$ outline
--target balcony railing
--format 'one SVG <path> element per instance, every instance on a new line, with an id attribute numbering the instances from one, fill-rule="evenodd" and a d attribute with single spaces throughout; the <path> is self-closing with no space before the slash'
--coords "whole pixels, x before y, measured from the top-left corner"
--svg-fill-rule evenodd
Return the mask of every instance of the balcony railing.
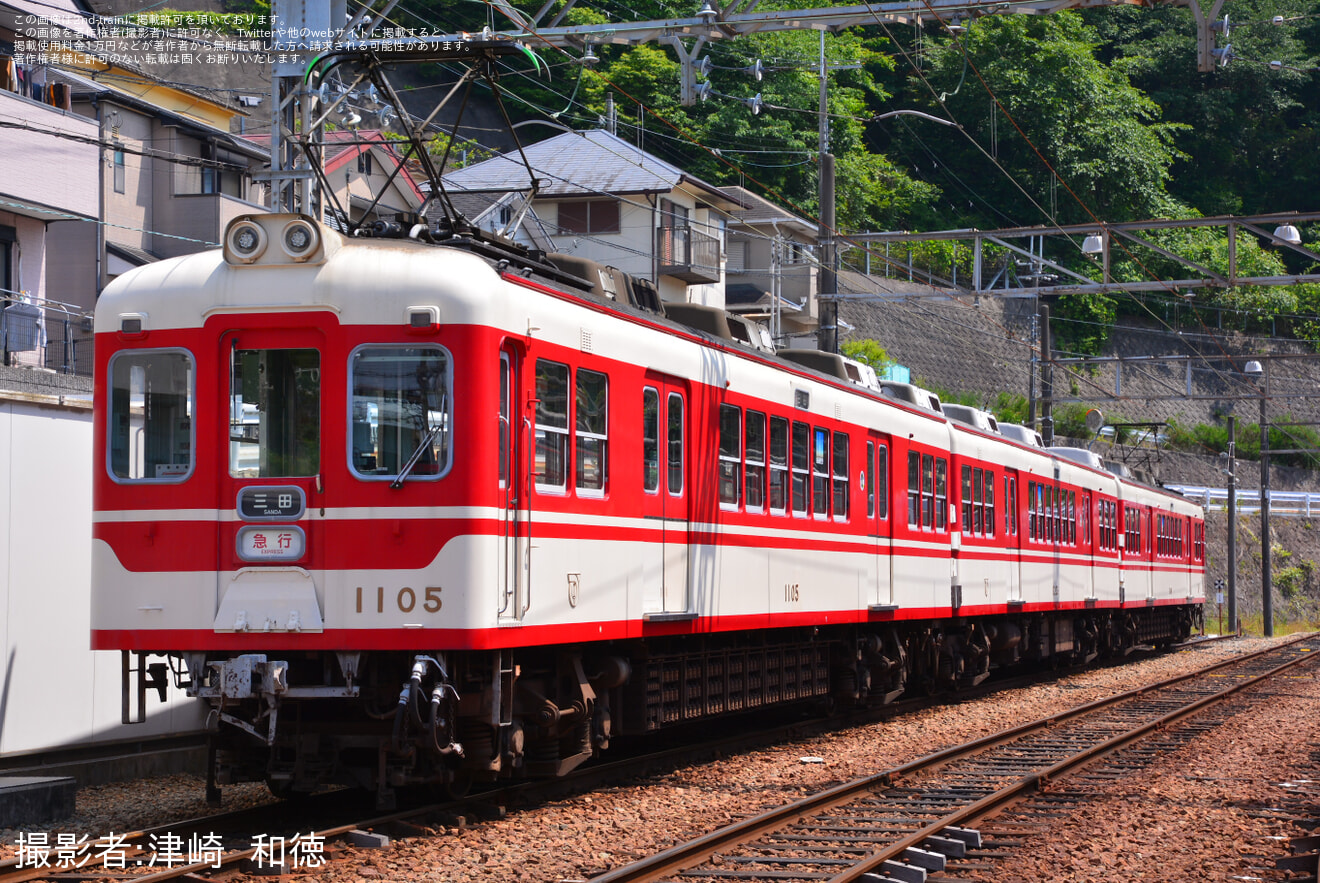
<path id="1" fill-rule="evenodd" d="M 659 273 L 680 279 L 690 284 L 713 283 L 720 280 L 720 244 L 718 238 L 698 231 L 689 226 L 663 226 L 657 229 L 657 254 L 659 258 Z"/>

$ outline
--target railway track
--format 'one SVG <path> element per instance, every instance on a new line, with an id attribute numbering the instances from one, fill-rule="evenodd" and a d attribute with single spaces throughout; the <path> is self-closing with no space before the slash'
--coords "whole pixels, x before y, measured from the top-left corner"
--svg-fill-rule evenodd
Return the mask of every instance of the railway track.
<path id="1" fill-rule="evenodd" d="M 943 871 L 948 862 L 982 846 L 977 823 L 1036 792 L 1042 785 L 1072 774 L 1274 676 L 1317 657 L 1320 641 L 1309 637 L 997 733 L 831 789 L 718 830 L 658 854 L 594 877 L 592 883 L 645 883 L 676 880 L 809 881 L 923 881 L 928 871 Z"/>
<path id="2" fill-rule="evenodd" d="M 300 861 L 303 869 L 315 869 L 333 851 L 333 844 L 355 832 L 379 832 L 378 839 L 419 833 L 418 825 L 458 816 L 483 817 L 508 802 L 536 803 L 697 762 L 708 757 L 889 719 L 936 705 L 972 700 L 997 691 L 1053 680 L 1053 673 L 1040 672 L 994 680 L 961 692 L 906 700 L 882 708 L 824 719 L 801 720 L 738 735 L 583 768 L 563 779 L 522 783 L 484 792 L 467 801 L 425 802 L 372 818 L 360 818 L 362 792 L 344 791 L 321 795 L 297 804 L 282 803 L 170 823 L 113 836 L 113 849 L 108 838 L 89 838 L 61 848 L 54 834 L 48 837 L 49 866 L 33 867 L 31 851 L 25 863 L 12 860 L 0 862 L 0 883 L 83 878 L 99 869 L 131 875 L 134 880 L 161 881 L 185 877 L 193 879 L 225 869 L 268 866 L 277 846 L 286 850 L 285 864 Z M 255 832 L 274 832 L 254 847 Z M 1213 638 L 1189 642 L 1188 647 L 1217 640 Z M 299 853 L 287 855 L 291 843 Z"/>

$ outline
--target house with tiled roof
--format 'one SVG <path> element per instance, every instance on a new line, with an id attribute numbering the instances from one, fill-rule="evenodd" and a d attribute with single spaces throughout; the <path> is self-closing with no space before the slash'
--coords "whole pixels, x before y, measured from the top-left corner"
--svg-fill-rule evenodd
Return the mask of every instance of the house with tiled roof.
<path id="1" fill-rule="evenodd" d="M 739 205 L 718 188 L 646 152 L 605 130 L 565 133 L 443 175 L 443 186 L 457 199 L 466 199 L 487 218 L 523 221 L 507 232 L 531 247 L 545 247 L 533 240 L 540 229 L 556 251 L 586 258 L 653 281 L 666 301 L 724 306 L 724 241 L 728 218 Z M 534 176 L 539 183 L 527 213 L 520 210 Z"/>

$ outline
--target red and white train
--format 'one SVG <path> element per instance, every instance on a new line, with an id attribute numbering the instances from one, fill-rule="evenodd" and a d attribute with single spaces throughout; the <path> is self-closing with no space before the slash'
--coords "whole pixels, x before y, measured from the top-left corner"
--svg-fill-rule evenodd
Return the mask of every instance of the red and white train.
<path id="1" fill-rule="evenodd" d="M 623 735 L 794 701 L 886 702 L 905 690 L 951 688 L 983 679 L 994 664 L 1079 659 L 1187 637 L 1203 605 L 1204 532 L 1201 509 L 1177 496 L 1115 476 L 1084 456 L 1009 439 L 975 411 L 952 420 L 924 390 L 855 382 L 856 365 L 820 352 L 771 353 L 747 323 L 716 310 L 661 304 L 648 284 L 587 262 L 520 251 L 467 228 L 351 239 L 298 214 L 257 214 L 233 221 L 221 249 L 141 267 L 108 286 L 96 310 L 96 444 L 92 647 L 124 651 L 125 702 L 169 681 L 210 704 L 216 781 L 267 780 L 275 791 L 303 791 L 336 781 L 374 786 L 384 801 L 401 784 L 564 773 Z"/>

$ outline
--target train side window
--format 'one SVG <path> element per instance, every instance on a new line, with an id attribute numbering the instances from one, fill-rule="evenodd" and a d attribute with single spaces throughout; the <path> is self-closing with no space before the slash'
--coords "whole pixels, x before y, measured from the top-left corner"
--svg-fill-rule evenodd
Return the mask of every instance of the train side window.
<path id="1" fill-rule="evenodd" d="M 1005 532 L 1006 536 L 1017 536 L 1016 486 L 1016 481 L 1013 476 L 1005 475 L 1004 480 Z"/>
<path id="2" fill-rule="evenodd" d="M 978 535 L 984 535 L 985 531 L 984 510 L 984 496 L 985 492 L 984 483 L 985 477 L 984 470 L 978 468 L 974 470 L 972 475 L 973 483 L 973 532 Z"/>
<path id="3" fill-rule="evenodd" d="M 921 524 L 924 529 L 932 529 L 934 525 L 934 456 L 926 454 L 921 456 Z"/>
<path id="4" fill-rule="evenodd" d="M 770 451 L 769 506 L 772 513 L 784 514 L 787 510 L 788 486 L 789 422 L 787 418 L 772 416 L 770 420 Z"/>
<path id="5" fill-rule="evenodd" d="M 608 379 L 605 374 L 580 368 L 576 373 L 575 386 L 576 466 L 575 473 L 576 487 L 587 496 L 599 496 L 605 492 L 608 473 Z"/>
<path id="6" fill-rule="evenodd" d="M 684 399 L 679 393 L 669 393 L 667 401 L 667 473 L 668 493 L 672 496 L 681 496 L 684 488 Z"/>
<path id="7" fill-rule="evenodd" d="M 973 527 L 972 509 L 973 505 L 972 486 L 972 468 L 964 464 L 961 468 L 961 497 L 962 531 L 966 534 L 972 533 Z"/>
<path id="8" fill-rule="evenodd" d="M 569 366 L 541 359 L 536 362 L 536 404 L 535 479 L 538 490 L 565 491 L 567 486 L 569 432 Z"/>
<path id="9" fill-rule="evenodd" d="M 920 526 L 920 490 L 921 456 L 915 452 L 909 452 L 908 459 L 908 525 L 915 528 Z"/>
<path id="10" fill-rule="evenodd" d="M 888 468 L 889 462 L 887 445 L 880 444 L 877 451 L 876 484 L 877 516 L 880 520 L 888 519 Z"/>
<path id="11" fill-rule="evenodd" d="M 746 414 L 745 435 L 745 500 L 747 509 L 759 511 L 764 510 L 765 500 L 765 466 L 766 418 L 765 414 L 748 410 Z"/>
<path id="12" fill-rule="evenodd" d="M 816 427 L 813 432 L 812 465 L 813 514 L 822 517 L 828 516 L 831 499 L 830 446 L 830 434 L 828 430 Z"/>
<path id="13" fill-rule="evenodd" d="M 511 434 L 510 425 L 512 419 L 511 408 L 511 372 L 510 357 L 507 352 L 501 352 L 499 366 L 500 401 L 499 408 L 498 445 L 498 475 L 499 485 L 502 489 L 508 486 L 510 469 L 509 463 Z"/>
<path id="14" fill-rule="evenodd" d="M 718 465 L 718 492 L 721 506 L 727 508 L 736 508 L 741 500 L 741 482 L 742 414 L 741 409 L 735 406 L 725 404 L 720 406 Z"/>
<path id="15" fill-rule="evenodd" d="M 233 351 L 229 445 L 231 475 L 238 478 L 311 476 L 319 473 L 320 412 L 320 353 L 314 349 L 242 349 Z"/>
<path id="16" fill-rule="evenodd" d="M 449 410 L 450 358 L 441 347 L 362 346 L 355 350 L 350 358 L 351 422 L 350 467 L 356 477 L 368 479 L 435 479 L 447 469 L 450 451 Z M 501 470 L 506 468 L 506 457 L 501 456 Z"/>
<path id="17" fill-rule="evenodd" d="M 659 432 L 660 421 L 659 410 L 659 391 L 652 387 L 644 387 L 643 396 L 643 479 L 644 491 L 657 494 L 659 486 L 660 463 Z"/>
<path id="18" fill-rule="evenodd" d="M 809 426 L 805 423 L 795 421 L 793 425 L 792 442 L 792 509 L 795 514 L 804 515 L 808 512 L 810 489 L 810 465 L 811 461 L 810 442 L 811 434 Z"/>
<path id="19" fill-rule="evenodd" d="M 992 470 L 984 470 L 984 531 L 986 536 L 993 538 L 996 534 L 995 481 L 995 476 Z"/>
<path id="20" fill-rule="evenodd" d="M 875 442 L 867 441 L 867 455 L 864 469 L 865 475 L 865 487 L 867 503 L 867 519 L 875 516 L 876 491 L 874 474 Z"/>
<path id="21" fill-rule="evenodd" d="M 124 351 L 113 357 L 109 368 L 110 398 L 108 465 L 111 474 L 116 480 L 178 482 L 188 479 L 193 470 L 193 415 L 195 411 L 195 370 L 192 355 L 180 350 Z"/>
<path id="22" fill-rule="evenodd" d="M 935 496 L 934 500 L 935 516 L 935 530 L 942 531 L 947 530 L 948 508 L 948 500 L 947 481 L 948 461 L 943 458 L 935 458 Z"/>
<path id="23" fill-rule="evenodd" d="M 847 520 L 849 515 L 850 482 L 849 477 L 849 436 L 842 432 L 833 432 L 832 464 L 833 486 L 833 515 L 836 520 Z"/>

